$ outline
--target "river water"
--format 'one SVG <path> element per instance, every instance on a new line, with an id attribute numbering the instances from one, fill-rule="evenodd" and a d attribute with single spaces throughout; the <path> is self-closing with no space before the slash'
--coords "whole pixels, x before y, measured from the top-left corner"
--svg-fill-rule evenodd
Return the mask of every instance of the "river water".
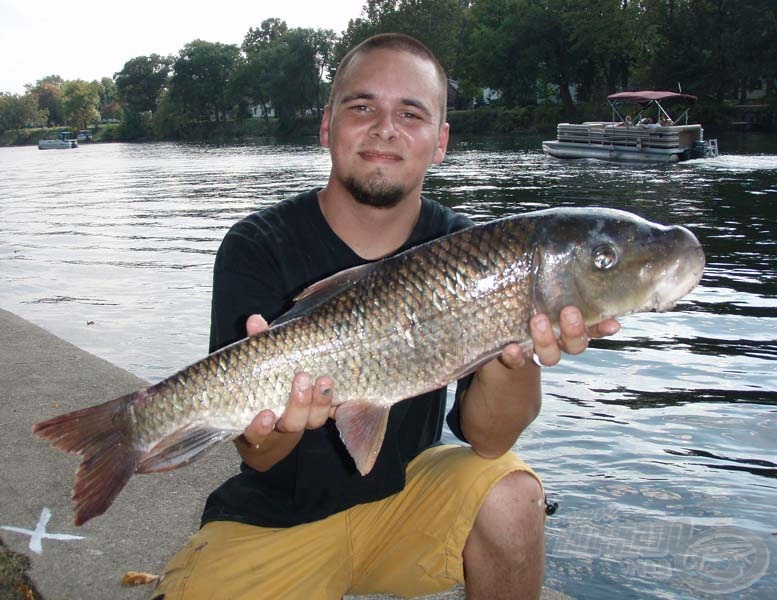
<path id="1" fill-rule="evenodd" d="M 662 222 L 684 224 L 693 230 L 704 244 L 708 262 L 701 285 L 670 313 L 638 315 L 622 318 L 622 331 L 615 337 L 594 342 L 590 350 L 544 371 L 544 404 L 541 416 L 517 443 L 516 450 L 542 474 L 549 496 L 560 508 L 547 522 L 548 584 L 577 598 L 695 598 L 716 597 L 773 598 L 777 585 L 777 199 L 777 141 L 752 135 L 722 139 L 720 158 L 660 166 L 553 160 L 539 152 L 539 138 L 454 140 L 445 163 L 429 173 L 427 194 L 481 221 L 536 208 L 595 205 L 622 208 Z M 0 148 L 0 306 L 144 378 L 156 381 L 204 356 L 207 350 L 212 261 L 227 227 L 243 215 L 325 181 L 329 168 L 328 154 L 313 143 L 280 145 L 257 143 L 220 146 L 170 143 L 82 145 L 78 150 L 41 152 L 34 148 Z"/>

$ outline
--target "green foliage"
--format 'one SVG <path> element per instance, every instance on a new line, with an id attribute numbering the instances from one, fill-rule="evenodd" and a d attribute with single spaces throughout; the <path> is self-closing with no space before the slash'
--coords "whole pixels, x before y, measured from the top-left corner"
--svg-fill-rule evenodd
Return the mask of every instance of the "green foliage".
<path id="1" fill-rule="evenodd" d="M 171 98 L 170 94 L 164 94 L 159 103 L 158 108 L 151 118 L 150 123 L 150 132 L 154 137 L 164 139 L 174 139 L 178 137 L 180 132 L 184 129 L 187 123 L 186 117 L 175 102 Z"/>
<path id="2" fill-rule="evenodd" d="M 116 96 L 124 105 L 127 109 L 135 113 L 152 112 L 156 109 L 160 95 L 167 85 L 170 71 L 173 60 L 171 57 L 162 57 L 156 54 L 152 54 L 148 56 L 139 56 L 131 59 L 125 63 L 121 71 L 115 74 L 114 79 L 116 86 Z"/>
<path id="3" fill-rule="evenodd" d="M 557 104 L 540 104 L 534 108 L 532 121 L 533 127 L 539 130 L 546 130 L 555 129 L 558 123 L 564 121 L 567 117 L 562 106 Z"/>
<path id="4" fill-rule="evenodd" d="M 270 86 L 270 99 L 283 128 L 289 128 L 297 118 L 303 115 L 306 109 L 317 110 L 320 105 L 320 64 L 321 58 L 318 54 L 318 44 L 321 40 L 315 38 L 313 30 L 307 29 L 296 29 L 289 32 L 283 39 L 284 43 L 273 46 L 274 54 L 271 64 L 274 64 L 275 73 Z"/>
<path id="5" fill-rule="evenodd" d="M 45 124 L 46 120 L 46 113 L 38 108 L 38 101 L 34 93 L 28 93 L 24 95 L 18 95 L 4 94 L 0 93 L 0 132 Z"/>
<path id="6" fill-rule="evenodd" d="M 117 131 L 117 139 L 125 141 L 134 141 L 152 138 L 152 130 L 151 117 L 148 112 L 141 113 L 129 110 L 125 110 Z"/>
<path id="7" fill-rule="evenodd" d="M 0 597 L 4 600 L 28 600 L 41 597 L 31 581 L 27 573 L 31 566 L 31 560 L 26 556 L 12 551 L 5 547 L 0 539 Z"/>
<path id="8" fill-rule="evenodd" d="M 350 22 L 335 50 L 334 54 L 337 64 L 350 48 L 372 35 L 380 33 L 397 32 L 413 36 L 425 44 L 437 57 L 446 72 L 452 73 L 457 62 L 460 45 L 460 36 L 465 18 L 465 3 L 459 0 L 367 0 L 362 11 L 363 16 Z"/>
<path id="9" fill-rule="evenodd" d="M 728 102 L 710 99 L 691 108 L 689 115 L 689 120 L 693 123 L 700 123 L 706 126 L 724 126 L 732 121 L 736 120 L 735 108 Z"/>
<path id="10" fill-rule="evenodd" d="M 240 50 L 236 45 L 206 42 L 201 40 L 196 40 L 185 45 L 173 65 L 173 74 L 170 84 L 170 97 L 191 120 L 208 120 L 212 118 L 218 121 L 226 118 L 228 107 L 228 81 L 240 58 Z"/>
<path id="11" fill-rule="evenodd" d="M 80 129 L 89 127 L 99 120 L 100 116 L 98 108 L 100 99 L 99 94 L 99 84 L 95 82 L 88 82 L 81 80 L 67 81 L 63 87 L 63 106 L 67 121 L 73 128 Z"/>
<path id="12" fill-rule="evenodd" d="M 114 103 L 118 98 L 117 86 L 113 79 L 107 77 L 103 77 L 98 84 L 99 102 L 100 107 Z"/>
<path id="13" fill-rule="evenodd" d="M 239 63 L 229 82 L 228 97 L 233 105 L 245 106 L 249 103 L 260 107 L 266 123 L 268 123 L 271 109 L 279 119 L 281 130 L 290 131 L 296 127 L 295 123 L 307 112 L 316 113 L 325 102 L 325 91 L 321 80 L 331 63 L 336 35 L 330 30 L 296 29 L 288 30 L 284 21 L 269 20 L 262 23 L 262 28 L 258 30 L 252 29 L 242 45 L 247 58 Z"/>
<path id="14" fill-rule="evenodd" d="M 470 88 L 484 87 L 501 90 L 503 102 L 508 106 L 526 105 L 534 101 L 533 93 L 536 81 L 540 77 L 541 56 L 550 56 L 550 49 L 546 48 L 547 36 L 540 32 L 546 29 L 537 21 L 548 16 L 535 14 L 531 5 L 523 0 L 484 0 L 473 7 L 465 36 L 465 52 L 460 64 L 461 73 Z"/>
<path id="15" fill-rule="evenodd" d="M 46 116 L 47 124 L 51 126 L 58 125 L 63 125 L 65 122 L 65 116 L 62 101 L 62 86 L 64 82 L 60 76 L 52 75 L 40 80 L 34 85 L 26 85 L 28 92 L 38 98 L 38 107 Z"/>
<path id="16" fill-rule="evenodd" d="M 449 112 L 448 119 L 452 129 L 456 134 L 467 133 L 483 134 L 488 133 L 508 133 L 526 129 L 532 126 L 533 111 L 530 107 L 510 108 L 485 107 L 474 110 Z"/>
<path id="17" fill-rule="evenodd" d="M 280 41 L 288 32 L 288 27 L 285 21 L 275 18 L 263 20 L 259 28 L 250 27 L 248 32 L 245 37 L 240 49 L 248 56 L 265 49 L 271 45 Z"/>
<path id="18" fill-rule="evenodd" d="M 104 142 L 117 141 L 121 138 L 119 136 L 120 124 L 104 124 L 96 127 L 93 131 L 93 142 Z"/>

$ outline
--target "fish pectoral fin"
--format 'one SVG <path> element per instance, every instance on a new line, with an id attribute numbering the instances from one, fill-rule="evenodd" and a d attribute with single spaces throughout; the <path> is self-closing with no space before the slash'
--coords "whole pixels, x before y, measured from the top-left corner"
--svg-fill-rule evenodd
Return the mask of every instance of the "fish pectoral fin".
<path id="1" fill-rule="evenodd" d="M 190 463 L 213 446 L 226 440 L 236 437 L 239 433 L 235 431 L 220 429 L 200 424 L 185 426 L 160 440 L 151 450 L 142 456 L 136 472 L 140 473 L 149 473 L 167 471 Z"/>
<path id="2" fill-rule="evenodd" d="M 382 446 L 388 420 L 389 407 L 379 406 L 367 401 L 350 401 L 339 406 L 336 411 L 335 421 L 342 440 L 361 474 L 366 476 L 372 469 Z"/>

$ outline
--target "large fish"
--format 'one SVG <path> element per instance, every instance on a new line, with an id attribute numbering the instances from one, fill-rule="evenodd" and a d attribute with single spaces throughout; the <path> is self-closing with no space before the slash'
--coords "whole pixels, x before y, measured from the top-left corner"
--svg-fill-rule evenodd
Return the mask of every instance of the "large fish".
<path id="1" fill-rule="evenodd" d="M 165 471 L 186 464 L 219 442 L 237 438 L 260 410 L 270 408 L 278 417 L 284 410 L 295 371 L 331 376 L 336 383 L 336 423 L 342 439 L 361 474 L 369 473 L 381 447 L 390 407 L 401 400 L 444 386 L 498 355 L 505 345 L 515 341 L 530 349 L 529 319 L 536 313 L 548 314 L 557 332 L 559 311 L 569 304 L 580 308 L 587 324 L 634 312 L 667 310 L 699 283 L 705 262 L 702 248 L 692 233 L 680 226 L 664 227 L 622 211 L 594 208 L 556 208 L 503 219 L 460 231 L 386 259 L 339 273 L 312 286 L 298 297 L 296 306 L 259 336 L 244 339 L 213 354 L 157 384 L 103 404 L 68 413 L 36 424 L 32 431 L 62 450 L 82 455 L 73 490 L 76 526 L 104 512 L 133 474 Z"/>

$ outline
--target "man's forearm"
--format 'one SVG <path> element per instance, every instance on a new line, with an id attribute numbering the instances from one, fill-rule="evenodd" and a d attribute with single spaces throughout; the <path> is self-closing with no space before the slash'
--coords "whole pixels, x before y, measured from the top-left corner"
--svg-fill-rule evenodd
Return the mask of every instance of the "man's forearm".
<path id="1" fill-rule="evenodd" d="M 494 458 L 500 456 L 509 450 L 520 435 L 539 413 L 541 405 L 540 369 L 530 361 L 511 370 L 495 361 L 476 373 L 469 388 L 461 398 L 460 416 L 462 432 L 477 453 L 487 458 Z"/>

